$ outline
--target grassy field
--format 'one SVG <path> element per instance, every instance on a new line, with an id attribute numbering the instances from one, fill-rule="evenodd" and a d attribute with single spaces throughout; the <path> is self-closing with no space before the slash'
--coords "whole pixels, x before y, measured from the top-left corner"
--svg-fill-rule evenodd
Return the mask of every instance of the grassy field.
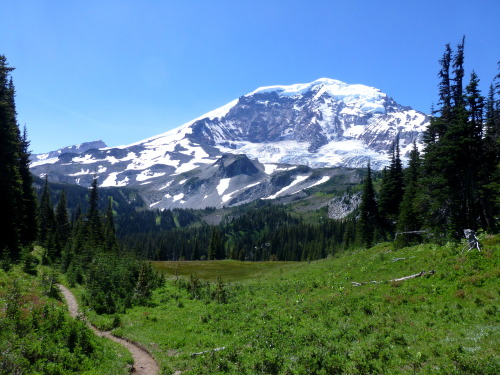
<path id="1" fill-rule="evenodd" d="M 381 244 L 370 249 L 343 253 L 334 258 L 308 263 L 283 264 L 277 263 L 201 262 L 167 264 L 164 271 L 172 275 L 179 264 L 179 276 L 194 273 L 200 275 L 167 280 L 165 286 L 155 292 L 150 306 L 134 308 L 119 316 L 121 324 L 114 332 L 145 345 L 159 361 L 165 375 L 180 370 L 187 374 L 363 374 L 371 373 L 404 374 L 500 374 L 499 351 L 500 345 L 499 274 L 500 237 L 483 236 L 483 251 L 462 252 L 463 244 L 439 246 L 426 244 L 394 251 L 391 244 Z M 422 272 L 434 270 L 434 274 L 403 281 L 389 281 Z M 114 316 L 100 316 L 98 324 L 110 323 Z M 223 282 L 208 282 L 202 279 L 215 280 L 220 275 Z M 378 281 L 357 286 L 353 282 L 361 282 Z"/>
<path id="2" fill-rule="evenodd" d="M 231 260 L 225 260 L 223 261 L 162 261 L 152 262 L 153 267 L 158 271 L 166 276 L 170 279 L 174 279 L 178 276 L 183 277 L 188 277 L 191 275 L 196 275 L 201 279 L 205 281 L 216 281 L 220 277 L 225 281 L 230 282 L 241 281 L 260 278 L 266 278 L 277 272 L 282 272 L 303 266 L 296 262 L 243 262 Z"/>

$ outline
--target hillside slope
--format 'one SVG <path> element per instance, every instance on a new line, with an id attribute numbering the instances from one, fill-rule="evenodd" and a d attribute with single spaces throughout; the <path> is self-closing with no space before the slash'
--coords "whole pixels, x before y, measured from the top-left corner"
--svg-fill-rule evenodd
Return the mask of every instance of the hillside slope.
<path id="1" fill-rule="evenodd" d="M 390 244 L 380 244 L 371 249 L 345 253 L 329 259 L 310 263 L 277 264 L 274 272 L 267 271 L 254 280 L 231 284 L 224 284 L 224 264 L 229 264 L 234 278 L 234 263 L 244 268 L 246 263 L 228 262 L 193 262 L 191 273 L 210 267 L 222 277 L 222 281 L 209 285 L 194 276 L 183 281 L 174 279 L 156 293 L 154 306 L 134 309 L 119 317 L 124 324 L 115 333 L 143 343 L 150 349 L 168 371 L 183 370 L 187 374 L 263 373 L 272 374 L 362 374 L 373 373 L 396 374 L 498 374 L 500 370 L 499 288 L 500 264 L 499 259 L 500 237 L 482 236 L 483 251 L 463 251 L 463 244 L 439 246 L 428 244 L 393 251 Z M 388 281 L 418 273 L 424 270 L 436 273 L 403 281 Z M 353 282 L 361 282 L 378 281 L 357 286 Z M 170 263 L 175 276 L 175 263 Z"/>

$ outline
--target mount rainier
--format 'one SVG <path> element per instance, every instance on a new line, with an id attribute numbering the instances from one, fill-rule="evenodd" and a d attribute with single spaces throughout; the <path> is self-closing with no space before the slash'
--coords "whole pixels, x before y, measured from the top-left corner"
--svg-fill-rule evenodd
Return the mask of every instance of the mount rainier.
<path id="1" fill-rule="evenodd" d="M 127 146 L 107 147 L 101 142 L 88 143 L 45 154 L 32 155 L 31 171 L 40 176 L 48 174 L 49 180 L 88 186 L 95 174 L 101 186 L 127 186 L 137 188 L 151 208 L 200 208 L 239 204 L 262 198 L 274 198 L 295 193 L 326 181 L 350 168 L 365 167 L 369 159 L 374 168 L 380 169 L 389 162 L 389 151 L 398 135 L 403 159 L 428 125 L 429 117 L 423 113 L 401 105 L 377 89 L 362 85 L 351 85 L 335 80 L 323 78 L 310 83 L 285 86 L 273 86 L 260 88 L 173 130 Z"/>

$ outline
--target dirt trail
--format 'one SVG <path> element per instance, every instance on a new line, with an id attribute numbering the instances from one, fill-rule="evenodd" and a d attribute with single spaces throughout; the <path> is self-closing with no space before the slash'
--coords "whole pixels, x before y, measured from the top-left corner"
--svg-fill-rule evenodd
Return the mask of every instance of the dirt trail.
<path id="1" fill-rule="evenodd" d="M 109 332 L 101 331 L 87 322 L 89 326 L 97 335 L 108 338 L 125 346 L 130 352 L 134 360 L 134 366 L 133 373 L 136 375 L 159 375 L 159 366 L 152 356 L 146 351 L 135 344 L 124 339 L 114 336 Z M 63 295 L 66 300 L 71 316 L 76 318 L 78 316 L 79 310 L 77 302 L 73 294 L 64 286 L 58 283 L 58 286 Z"/>

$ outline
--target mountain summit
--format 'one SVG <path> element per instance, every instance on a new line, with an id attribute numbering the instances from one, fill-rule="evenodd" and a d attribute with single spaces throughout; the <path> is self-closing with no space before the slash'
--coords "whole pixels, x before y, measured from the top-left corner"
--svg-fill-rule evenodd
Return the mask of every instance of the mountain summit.
<path id="1" fill-rule="evenodd" d="M 425 114 L 400 105 L 378 89 L 362 85 L 350 85 L 336 80 L 324 78 L 307 84 L 299 84 L 287 86 L 273 86 L 260 88 L 187 125 L 190 131 L 186 136 L 192 143 L 204 144 L 216 147 L 222 151 L 230 153 L 236 151 L 263 162 L 277 162 L 307 165 L 313 167 L 347 166 L 352 167 L 366 166 L 368 158 L 372 159 L 372 164 L 378 168 L 387 163 L 386 153 L 390 150 L 396 136 L 399 135 L 403 155 L 408 151 L 412 143 L 427 126 L 429 119 Z"/>
<path id="2" fill-rule="evenodd" d="M 399 104 L 378 89 L 358 84 L 350 85 L 337 80 L 324 78 L 305 84 L 262 87 L 173 130 L 127 146 L 88 149 L 83 152 L 58 153 L 35 155 L 32 162 L 32 172 L 39 175 L 49 173 L 49 180 L 89 185 L 93 175 L 97 175 L 102 186 L 147 186 L 153 203 L 169 208 L 168 200 L 175 205 L 186 204 L 186 192 L 181 192 L 174 182 L 188 180 L 181 176 L 190 171 L 192 176 L 202 165 L 206 169 L 202 174 L 207 181 L 206 170 L 216 170 L 214 163 L 228 162 L 219 159 L 226 154 L 247 155 L 235 159 L 234 171 L 241 171 L 243 175 L 239 180 L 251 185 L 271 177 L 277 171 L 290 169 L 294 164 L 312 168 L 343 167 L 365 167 L 369 159 L 374 168 L 380 168 L 389 163 L 388 153 L 398 136 L 403 158 L 428 125 L 429 117 L 425 114 Z M 211 179 L 210 184 L 196 183 L 205 188 L 205 196 L 222 189 L 207 189 L 216 183 Z M 295 185 L 303 187 L 308 175 L 303 174 Z M 277 191 L 266 185 L 265 194 L 274 197 Z M 214 206 L 222 205 L 223 200 L 207 198 Z M 218 172 L 219 178 L 228 183 L 228 178 Z M 234 189 L 243 190 L 244 186 L 239 183 Z M 165 193 L 170 189 L 175 190 L 176 195 Z"/>

